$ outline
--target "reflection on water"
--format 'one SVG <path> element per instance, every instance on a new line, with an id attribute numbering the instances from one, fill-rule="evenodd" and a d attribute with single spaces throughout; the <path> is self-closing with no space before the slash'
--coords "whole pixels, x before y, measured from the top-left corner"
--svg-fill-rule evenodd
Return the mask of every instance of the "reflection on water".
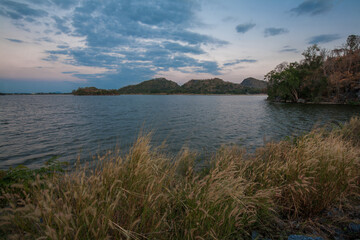
<path id="1" fill-rule="evenodd" d="M 251 150 L 264 144 L 264 140 L 279 140 L 289 135 L 298 134 L 311 130 L 315 125 L 322 125 L 329 122 L 343 122 L 360 113 L 360 107 L 333 105 L 303 105 L 270 103 L 265 100 L 266 96 L 211 96 L 167 95 L 150 96 L 142 95 L 102 96 L 84 96 L 57 95 L 37 96 L 0 96 L 0 165 L 2 169 L 21 164 L 31 167 L 37 167 L 53 156 L 59 155 L 61 160 L 73 162 L 80 153 L 82 159 L 88 159 L 92 155 L 116 146 L 126 151 L 139 133 L 141 129 L 145 131 L 154 130 L 153 141 L 156 146 L 166 140 L 169 152 L 176 152 L 185 146 L 202 154 L 211 153 L 223 144 L 240 144 Z"/>

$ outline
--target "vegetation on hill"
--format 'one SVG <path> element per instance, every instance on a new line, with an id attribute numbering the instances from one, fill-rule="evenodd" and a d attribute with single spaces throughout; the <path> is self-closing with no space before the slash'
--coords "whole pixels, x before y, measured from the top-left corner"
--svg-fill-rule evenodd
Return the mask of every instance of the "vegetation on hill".
<path id="1" fill-rule="evenodd" d="M 86 87 L 82 88 L 78 88 L 77 90 L 73 90 L 72 93 L 74 95 L 119 95 L 118 90 L 112 89 L 111 90 L 99 89 L 95 87 Z"/>
<path id="2" fill-rule="evenodd" d="M 224 80 L 217 78 L 213 79 L 195 80 L 191 80 L 187 82 L 181 86 L 181 92 L 185 93 L 202 94 L 211 94 L 232 93 L 239 93 L 242 89 L 241 85 L 228 82 L 222 81 Z"/>
<path id="3" fill-rule="evenodd" d="M 82 88 L 77 89 L 72 92 L 75 95 L 108 95 L 131 94 L 248 94 L 265 93 L 267 89 L 263 88 L 259 88 L 258 81 L 255 85 L 248 84 L 248 86 L 244 86 L 236 83 L 226 82 L 219 78 L 199 80 L 191 80 L 181 86 L 174 82 L 163 78 L 158 78 L 146 81 L 145 81 L 136 85 L 132 85 L 121 88 L 118 90 L 106 90 L 98 89 L 94 87 Z"/>
<path id="4" fill-rule="evenodd" d="M 158 78 L 146 81 L 145 81 L 136 85 L 132 85 L 121 88 L 118 91 L 119 94 L 153 94 L 166 93 L 170 93 L 176 91 L 180 86 L 176 83 L 170 80 L 168 80 L 164 78 Z"/>
<path id="5" fill-rule="evenodd" d="M 196 94 L 235 94 L 260 93 L 264 92 L 264 89 L 259 89 L 254 87 L 250 87 L 244 86 L 240 84 L 223 81 L 224 80 L 217 78 L 212 79 L 196 80 L 191 80 L 186 83 L 182 85 L 179 92 L 181 93 Z"/>
<path id="6" fill-rule="evenodd" d="M 115 151 L 99 157 L 98 168 L 79 167 L 74 171 L 63 173 L 54 170 L 53 174 L 49 174 L 47 169 L 43 175 L 24 179 L 22 174 L 15 174 L 11 171 L 1 173 L 1 179 L 12 179 L 12 183 L 1 184 L 0 235 L 7 239 L 251 239 L 254 232 L 263 237 L 274 239 L 286 239 L 290 233 L 316 234 L 325 238 L 355 239 L 357 235 L 349 226 L 356 226 L 359 217 L 360 195 L 360 119 L 356 117 L 342 127 L 327 131 L 319 129 L 300 137 L 277 143 L 269 143 L 252 155 L 246 154 L 244 150 L 234 146 L 221 148 L 213 158 L 207 168 L 198 170 L 195 163 L 198 157 L 185 149 L 174 158 L 166 155 L 162 149 L 151 148 L 149 136 L 139 138 L 125 157 Z"/>
<path id="7" fill-rule="evenodd" d="M 282 63 L 264 77 L 269 81 L 268 90 L 268 95 L 270 100 L 281 101 L 304 102 L 306 101 L 315 102 L 350 103 L 360 104 L 360 36 L 350 35 L 347 39 L 346 43 L 343 47 L 329 51 L 320 48 L 316 45 L 311 46 L 307 50 L 303 52 L 304 59 L 300 62 Z"/>
<path id="8" fill-rule="evenodd" d="M 241 86 L 249 88 L 262 89 L 266 89 L 267 87 L 267 82 L 262 80 L 255 79 L 255 78 L 250 77 L 245 79 L 241 82 Z"/>

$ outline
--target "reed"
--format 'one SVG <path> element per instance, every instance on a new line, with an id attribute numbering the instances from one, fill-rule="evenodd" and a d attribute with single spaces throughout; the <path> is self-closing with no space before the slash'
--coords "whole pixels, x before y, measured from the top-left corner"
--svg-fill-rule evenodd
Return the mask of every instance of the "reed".
<path id="1" fill-rule="evenodd" d="M 98 157 L 97 166 L 89 168 L 86 164 L 70 172 L 61 173 L 54 170 L 53 174 L 37 175 L 29 184 L 19 181 L 2 187 L 0 218 L 0 235 L 7 239 L 251 239 L 251 233 L 255 230 L 265 235 L 279 238 L 288 227 L 283 227 L 295 219 L 305 222 L 314 221 L 327 210 L 336 207 L 340 208 L 345 203 L 355 203 L 359 205 L 360 181 L 360 118 L 353 118 L 350 122 L 339 128 L 329 131 L 318 129 L 296 139 L 268 144 L 251 155 L 245 153 L 245 150 L 237 147 L 223 147 L 214 155 L 206 169 L 197 170 L 195 161 L 198 157 L 186 149 L 174 157 L 169 157 L 160 149 L 150 147 L 151 134 L 140 136 L 125 157 L 114 151 Z"/>

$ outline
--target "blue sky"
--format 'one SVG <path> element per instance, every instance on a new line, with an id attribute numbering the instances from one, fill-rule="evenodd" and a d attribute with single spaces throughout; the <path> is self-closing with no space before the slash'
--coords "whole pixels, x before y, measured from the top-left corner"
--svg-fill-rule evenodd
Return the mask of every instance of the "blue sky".
<path id="1" fill-rule="evenodd" d="M 301 57 L 301 52 L 315 42 L 324 48 L 331 49 L 341 46 L 350 34 L 360 35 L 360 1 L 356 0 L 178 0 L 78 0 L 0 0 L 0 92 L 47 92 L 55 91 L 68 92 L 81 86 L 95 86 L 100 88 L 115 89 L 156 77 L 165 77 L 181 84 L 191 79 L 199 79 L 219 77 L 227 81 L 240 82 L 247 77 L 255 77 L 260 79 L 277 65 L 285 61 L 298 61 Z"/>

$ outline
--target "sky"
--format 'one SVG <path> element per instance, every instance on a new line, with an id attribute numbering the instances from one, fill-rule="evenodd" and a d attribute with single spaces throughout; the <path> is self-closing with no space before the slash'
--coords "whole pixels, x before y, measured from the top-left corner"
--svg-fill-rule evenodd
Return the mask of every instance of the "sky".
<path id="1" fill-rule="evenodd" d="M 161 76 L 181 84 L 191 79 L 221 78 L 227 81 L 239 83 L 248 76 L 263 79 L 265 74 L 284 61 L 289 62 L 302 60 L 301 53 L 314 43 L 327 50 L 339 47 L 346 42 L 347 36 L 351 34 L 360 35 L 360 0 L 156 0 L 0 0 L 0 92 L 68 92 L 79 87 L 92 86 L 108 89 L 115 89 Z"/>

